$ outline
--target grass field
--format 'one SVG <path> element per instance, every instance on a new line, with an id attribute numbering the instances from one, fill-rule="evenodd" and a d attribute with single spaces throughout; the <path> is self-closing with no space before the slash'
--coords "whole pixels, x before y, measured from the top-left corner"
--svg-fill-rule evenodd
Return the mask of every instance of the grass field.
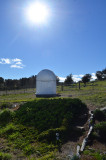
<path id="1" fill-rule="evenodd" d="M 96 107 L 102 107 L 106 106 L 106 81 L 95 81 L 97 82 L 93 82 L 87 83 L 87 85 L 85 88 L 83 83 L 80 84 L 81 86 L 80 90 L 78 84 L 74 84 L 73 86 L 63 86 L 63 92 L 61 86 L 57 86 L 57 94 L 60 94 L 61 97 L 67 97 L 78 98 L 80 99 L 88 105 L 94 105 Z M 28 90 L 22 89 L 24 90 L 18 90 L 6 91 L 2 91 L 0 94 L 0 103 L 16 103 L 30 101 L 35 99 L 36 98 L 35 91 L 36 93 L 36 89 L 26 89 Z"/>

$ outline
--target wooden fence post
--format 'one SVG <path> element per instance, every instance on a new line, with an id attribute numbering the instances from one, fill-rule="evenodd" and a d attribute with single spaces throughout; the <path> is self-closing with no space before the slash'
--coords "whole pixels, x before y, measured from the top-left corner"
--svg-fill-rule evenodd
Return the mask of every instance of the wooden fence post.
<path id="1" fill-rule="evenodd" d="M 79 90 L 80 88 L 80 80 L 79 82 Z"/>

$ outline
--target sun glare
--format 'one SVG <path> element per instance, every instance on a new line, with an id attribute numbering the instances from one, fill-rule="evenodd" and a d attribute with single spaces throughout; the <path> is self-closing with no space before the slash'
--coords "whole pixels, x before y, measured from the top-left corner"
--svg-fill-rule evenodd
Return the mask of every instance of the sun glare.
<path id="1" fill-rule="evenodd" d="M 33 23 L 39 23 L 37 24 L 44 23 L 45 23 L 48 18 L 49 12 L 47 6 L 41 3 L 33 3 L 35 4 L 31 4 L 27 9 L 27 16 L 29 20 Z"/>

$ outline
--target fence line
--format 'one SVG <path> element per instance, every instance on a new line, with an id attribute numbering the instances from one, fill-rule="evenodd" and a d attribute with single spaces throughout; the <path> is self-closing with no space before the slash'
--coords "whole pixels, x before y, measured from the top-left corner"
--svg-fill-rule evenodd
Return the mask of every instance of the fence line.
<path id="1" fill-rule="evenodd" d="M 62 83 L 58 85 L 57 86 L 57 93 L 62 92 L 60 93 L 64 92 L 76 90 L 81 90 L 79 89 L 85 88 L 85 85 L 84 84 L 79 82 L 80 83 L 70 84 L 71 85 L 67 84 L 67 85 L 63 83 Z M 5 87 L 5 90 L 0 90 L 0 96 L 4 95 L 17 94 L 31 93 L 35 93 L 36 92 L 36 88 L 27 88 L 17 89 L 7 90 Z M 87 82 L 86 87 L 90 87 L 90 89 L 93 89 L 94 91 L 96 84 L 92 83 L 88 83 Z"/>

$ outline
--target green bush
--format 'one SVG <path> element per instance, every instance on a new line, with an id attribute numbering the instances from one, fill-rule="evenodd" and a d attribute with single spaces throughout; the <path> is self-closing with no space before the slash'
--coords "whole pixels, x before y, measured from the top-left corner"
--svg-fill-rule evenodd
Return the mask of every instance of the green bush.
<path id="1" fill-rule="evenodd" d="M 99 137 L 99 136 L 96 131 L 93 131 L 90 136 L 91 141 L 92 140 L 100 138 Z"/>
<path id="2" fill-rule="evenodd" d="M 0 160 L 8 160 L 12 159 L 12 156 L 10 154 L 6 153 L 0 152 Z"/>
<path id="3" fill-rule="evenodd" d="M 43 131 L 50 129 L 56 128 L 60 128 L 63 124 L 64 118 L 67 123 L 67 126 L 71 126 L 75 119 L 76 118 L 78 118 L 82 113 L 86 112 L 87 108 L 86 105 L 81 102 L 81 100 L 77 99 L 72 99 L 68 98 L 66 99 L 45 99 L 37 100 L 21 105 L 21 107 L 16 111 L 16 115 L 17 121 L 18 122 L 25 125 L 32 126 L 33 126 L 38 129 L 40 133 Z M 66 125 L 65 122 L 64 124 Z"/>
<path id="4" fill-rule="evenodd" d="M 79 160 L 79 157 L 76 155 L 74 155 L 71 160 Z"/>
<path id="5" fill-rule="evenodd" d="M 57 151 L 56 147 L 53 143 L 49 144 L 42 142 L 43 143 L 39 143 L 39 145 L 36 149 L 36 151 L 35 151 L 38 156 L 42 156 L 47 154 L 53 151 L 55 151 L 53 152 Z"/>
<path id="6" fill-rule="evenodd" d="M 11 122 L 14 116 L 14 112 L 12 112 L 8 109 L 5 109 L 1 111 L 0 114 L 0 124 L 3 125 L 10 122 L 10 120 Z"/>
<path id="7" fill-rule="evenodd" d="M 97 130 L 98 135 L 99 133 L 100 138 L 106 142 L 106 122 L 101 122 L 97 124 L 96 124 L 94 128 L 95 130 L 96 132 Z"/>
<path id="8" fill-rule="evenodd" d="M 9 140 L 13 140 L 13 141 L 17 139 L 19 137 L 20 133 L 18 132 L 11 132 L 11 134 L 9 136 Z M 16 131 L 15 129 L 14 131 Z M 11 131 L 12 131 L 12 130 L 11 129 Z"/>
<path id="9" fill-rule="evenodd" d="M 64 137 L 66 133 L 66 128 L 64 127 L 60 127 L 62 128 L 50 129 L 46 131 L 43 131 L 42 133 L 38 135 L 37 139 L 40 141 L 44 140 L 48 140 L 49 142 L 52 141 L 56 141 L 56 133 L 59 133 L 59 137 L 60 139 L 64 139 Z"/>
<path id="10" fill-rule="evenodd" d="M 50 152 L 50 153 L 38 159 L 39 160 L 57 160 L 54 154 L 54 152 Z"/>
<path id="11" fill-rule="evenodd" d="M 99 120 L 100 121 L 104 121 L 106 117 L 105 113 L 102 111 L 98 109 L 97 108 L 94 112 L 95 119 Z"/>
<path id="12" fill-rule="evenodd" d="M 3 109 L 10 108 L 11 104 L 7 103 L 4 103 L 0 105 L 0 109 Z"/>
<path id="13" fill-rule="evenodd" d="M 30 155 L 34 153 L 35 152 L 34 147 L 30 146 L 32 145 L 27 145 L 27 146 L 23 148 L 23 150 L 25 155 Z"/>
<path id="14" fill-rule="evenodd" d="M 85 150 L 83 153 L 83 158 L 81 158 L 81 160 L 85 160 L 86 159 L 87 160 L 91 158 L 93 160 L 106 160 L 106 155 L 101 153 L 94 150 Z M 84 156 L 85 154 L 86 156 L 87 157 Z"/>
<path id="15" fill-rule="evenodd" d="M 4 136 L 9 137 L 7 136 L 15 132 L 16 130 L 17 132 L 17 128 L 11 123 L 5 127 L 1 129 L 0 130 L 0 136 Z"/>

